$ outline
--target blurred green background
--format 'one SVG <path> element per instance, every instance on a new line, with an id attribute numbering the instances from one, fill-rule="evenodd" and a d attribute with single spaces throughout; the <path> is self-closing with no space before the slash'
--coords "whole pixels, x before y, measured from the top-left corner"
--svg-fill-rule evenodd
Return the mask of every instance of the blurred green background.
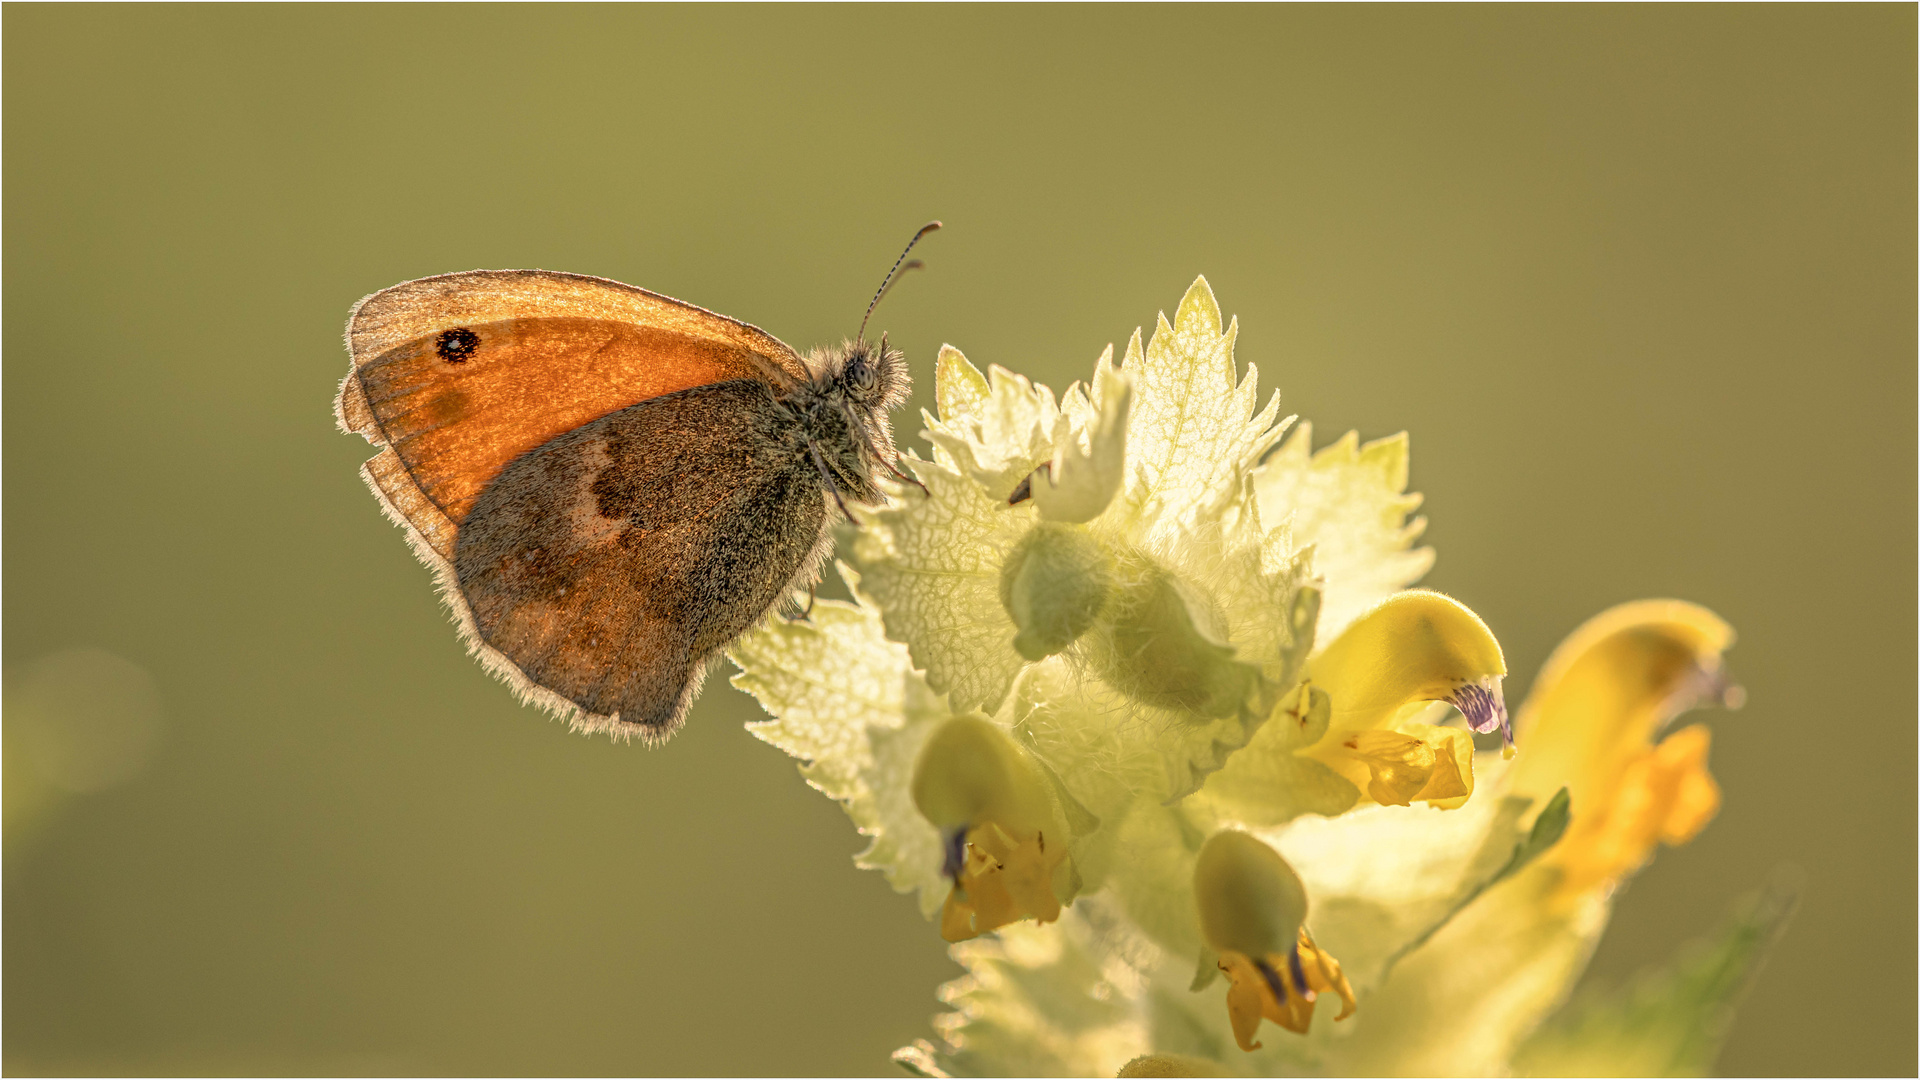
<path id="1" fill-rule="evenodd" d="M 947 221 L 878 318 L 926 381 L 941 341 L 1063 387 L 1205 273 L 1242 327 L 1239 355 L 1327 440 L 1408 430 L 1440 560 L 1428 583 L 1470 602 L 1506 644 L 1516 702 L 1557 639 L 1612 602 L 1665 594 L 1705 602 L 1735 623 L 1747 710 L 1713 717 L 1725 811 L 1695 844 L 1663 855 L 1627 892 L 1593 973 L 1618 978 L 1667 955 L 1783 862 L 1805 871 L 1805 906 L 1743 1009 L 1721 1065 L 1729 1073 L 1912 1073 L 1915 1069 L 1915 12 L 1912 6 L 1067 8 L 7 6 L 5 14 L 5 1063 L 7 1072 L 889 1073 L 888 1051 L 924 1033 L 950 965 L 932 926 L 848 857 L 864 843 L 785 757 L 742 731 L 756 707 L 716 678 L 677 740 L 655 752 L 576 736 L 525 707 L 463 655 L 427 578 L 355 474 L 371 448 L 331 425 L 345 312 L 358 296 L 412 277 L 477 267 L 541 267 L 617 277 L 754 322 L 801 348 L 849 335 L 880 275 L 918 223 Z M 64 781 L 28 737 L 65 722 L 123 758 Z"/>

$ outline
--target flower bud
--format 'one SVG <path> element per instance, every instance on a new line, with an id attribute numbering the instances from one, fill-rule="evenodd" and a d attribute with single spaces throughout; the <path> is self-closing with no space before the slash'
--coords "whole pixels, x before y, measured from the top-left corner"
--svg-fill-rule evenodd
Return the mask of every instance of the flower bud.
<path id="1" fill-rule="evenodd" d="M 1019 631 L 1012 645 L 1026 660 L 1037 661 L 1065 650 L 1094 624 L 1112 591 L 1112 560 L 1103 543 L 1082 527 L 1044 520 L 1028 532 L 1016 545 L 1003 564 L 1000 581 L 1000 600 Z"/>
<path id="2" fill-rule="evenodd" d="M 1229 830 L 1213 834 L 1200 849 L 1194 872 L 1194 887 L 1203 937 L 1209 947 L 1220 953 L 1232 952 L 1254 957 L 1292 952 L 1308 910 L 1305 889 L 1294 870 L 1272 847 L 1244 832 Z"/>
<path id="3" fill-rule="evenodd" d="M 911 792 L 916 806 L 931 823 L 944 830 L 992 821 L 1011 832 L 1030 835 L 1047 824 L 1053 814 L 1045 777 L 1024 753 L 997 725 L 978 717 L 961 716 L 948 720 L 924 743 L 916 763 Z"/>
<path id="4" fill-rule="evenodd" d="M 1096 628 L 1082 639 L 1086 657 L 1104 681 L 1146 705 L 1187 711 L 1209 719 L 1232 715 L 1247 703 L 1261 681 L 1259 666 L 1235 659 L 1235 648 L 1226 642 L 1223 621 L 1205 595 L 1137 551 L 1124 551 L 1115 559 L 1116 585 Z"/>

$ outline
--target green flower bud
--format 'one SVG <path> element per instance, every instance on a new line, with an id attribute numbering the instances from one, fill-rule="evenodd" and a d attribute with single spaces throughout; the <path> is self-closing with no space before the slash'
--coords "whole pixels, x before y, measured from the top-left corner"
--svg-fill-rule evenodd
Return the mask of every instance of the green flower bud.
<path id="1" fill-rule="evenodd" d="M 1021 539 L 1003 563 L 1000 584 L 1000 600 L 1019 631 L 1013 642 L 1015 650 L 1028 661 L 1037 661 L 1065 650 L 1094 624 L 1112 591 L 1112 560 L 1102 542 L 1079 526 L 1054 522 L 1040 522 Z"/>
<path id="2" fill-rule="evenodd" d="M 1199 852 L 1194 871 L 1194 887 L 1203 938 L 1218 953 L 1238 953 L 1251 958 L 1289 954 L 1294 948 L 1308 908 L 1306 893 L 1298 875 L 1274 849 L 1247 833 L 1229 830 L 1210 836 Z"/>
<path id="3" fill-rule="evenodd" d="M 992 822 L 1022 840 L 1052 824 L 1054 812 L 1045 776 L 1003 730 L 986 719 L 964 716 L 950 719 L 928 737 L 916 761 L 911 791 L 916 806 L 929 822 L 944 831 Z M 1064 833 L 1056 828 L 1056 838 L 1065 841 Z"/>
<path id="4" fill-rule="evenodd" d="M 1225 641 L 1223 621 L 1205 595 L 1185 583 L 1140 552 L 1126 550 L 1116 560 L 1116 585 L 1096 628 L 1082 640 L 1086 658 L 1107 683 L 1145 704 L 1187 711 L 1209 719 L 1233 715 L 1247 703 L 1259 684 L 1259 666 L 1235 659 L 1235 648 Z"/>

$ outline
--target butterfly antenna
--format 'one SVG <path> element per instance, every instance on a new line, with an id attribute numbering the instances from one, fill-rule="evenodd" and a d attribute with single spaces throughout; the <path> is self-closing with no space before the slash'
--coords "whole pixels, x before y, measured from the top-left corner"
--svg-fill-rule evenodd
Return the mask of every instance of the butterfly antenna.
<path id="1" fill-rule="evenodd" d="M 864 340 L 864 329 L 874 309 L 887 292 L 898 274 L 904 269 L 918 268 L 925 265 L 917 260 L 907 264 L 906 256 L 925 234 L 943 227 L 942 223 L 936 220 L 928 223 L 919 229 L 896 260 L 867 309 L 856 335 L 856 340 Z"/>

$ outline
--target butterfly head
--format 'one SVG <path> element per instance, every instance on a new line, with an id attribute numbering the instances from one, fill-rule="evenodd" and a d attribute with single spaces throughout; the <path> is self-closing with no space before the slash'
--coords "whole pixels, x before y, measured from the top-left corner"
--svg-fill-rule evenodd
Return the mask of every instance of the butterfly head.
<path id="1" fill-rule="evenodd" d="M 884 334 L 878 344 L 860 340 L 846 343 L 826 355 L 821 374 L 836 396 L 848 406 L 866 411 L 883 413 L 901 404 L 908 397 L 910 382 L 904 355 L 889 347 Z"/>
<path id="2" fill-rule="evenodd" d="M 876 345 L 865 338 L 865 329 L 874 309 L 901 271 L 921 265 L 905 258 L 921 237 L 941 226 L 934 221 L 918 230 L 887 275 L 868 307 L 854 338 L 836 348 L 816 350 L 803 361 L 810 377 L 779 392 L 788 412 L 799 420 L 796 428 L 842 513 L 851 519 L 844 496 L 870 503 L 882 495 L 873 478 L 882 472 L 896 480 L 924 488 L 918 479 L 900 469 L 888 413 L 907 399 L 911 382 L 904 355 L 889 347 L 884 333 Z"/>

